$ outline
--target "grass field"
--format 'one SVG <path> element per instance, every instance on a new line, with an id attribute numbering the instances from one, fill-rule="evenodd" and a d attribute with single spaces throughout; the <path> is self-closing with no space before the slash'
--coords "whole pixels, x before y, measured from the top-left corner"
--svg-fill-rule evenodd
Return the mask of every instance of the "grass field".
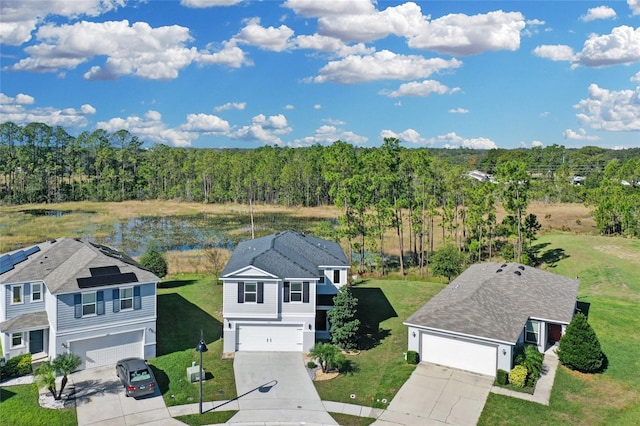
<path id="1" fill-rule="evenodd" d="M 0 391 L 0 425 L 15 426 L 21 425 L 38 426 L 65 426 L 77 424 L 76 408 L 68 408 L 59 410 L 55 410 L 43 408 L 38 404 L 38 388 L 35 384 L 6 387 L 2 387 Z"/>
<path id="2" fill-rule="evenodd" d="M 547 269 L 566 276 L 578 276 L 580 280 L 579 301 L 588 304 L 588 318 L 598 337 L 609 362 L 607 370 L 603 374 L 587 375 L 571 371 L 559 366 L 549 407 L 499 395 L 490 394 L 479 424 L 484 425 L 507 425 L 520 424 L 555 425 L 561 423 L 599 425 L 640 425 L 640 300 L 640 241 L 618 238 L 563 234 L 551 234 L 542 237 L 537 243 L 546 245 L 545 250 L 562 251 L 566 257 Z"/>

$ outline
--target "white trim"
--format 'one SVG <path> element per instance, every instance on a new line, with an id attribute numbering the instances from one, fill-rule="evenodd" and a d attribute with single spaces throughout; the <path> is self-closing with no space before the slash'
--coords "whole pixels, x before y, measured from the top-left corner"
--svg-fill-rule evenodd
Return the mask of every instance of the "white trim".
<path id="1" fill-rule="evenodd" d="M 25 340 L 25 333 L 24 331 L 21 331 L 17 332 L 12 332 L 8 333 L 9 335 L 10 345 L 10 350 L 15 349 L 24 348 L 26 347 Z M 18 345 L 14 345 L 13 342 L 13 335 L 15 334 L 20 334 L 21 336 L 21 343 Z"/>
<path id="2" fill-rule="evenodd" d="M 570 323 L 568 322 L 558 320 L 548 319 L 547 319 L 539 317 L 529 317 L 529 320 L 542 321 L 542 322 L 551 323 L 562 324 L 567 325 Z"/>
<path id="3" fill-rule="evenodd" d="M 110 322 L 106 324 L 102 324 L 95 326 L 89 327 L 85 327 L 70 329 L 66 329 L 60 332 L 56 332 L 56 335 L 60 337 L 63 336 L 76 334 L 86 332 L 91 332 L 96 331 L 103 330 L 115 327 L 124 327 L 132 325 L 138 325 L 141 323 L 146 322 L 157 321 L 157 316 L 152 317 L 136 318 L 128 321 L 122 322 Z"/>
<path id="4" fill-rule="evenodd" d="M 120 296 L 119 298 L 120 310 L 118 311 L 123 312 L 132 311 L 134 308 L 134 287 L 132 286 L 130 287 L 124 287 L 119 289 L 119 294 Z M 131 306 L 128 308 L 124 308 L 123 309 L 122 304 L 124 300 L 129 300 L 130 298 Z M 125 290 L 130 290 L 131 292 L 131 296 L 126 298 L 122 297 Z"/>
<path id="5" fill-rule="evenodd" d="M 403 325 L 414 327 L 420 330 L 428 331 L 432 331 L 448 335 L 459 336 L 474 339 L 481 341 L 501 343 L 507 345 L 514 345 L 518 342 L 512 342 L 485 337 L 456 332 L 450 330 L 440 329 L 404 322 Z"/>
<path id="6" fill-rule="evenodd" d="M 96 291 L 101 290 L 113 289 L 118 288 L 123 285 L 128 286 L 142 286 L 150 284 L 154 284 L 157 288 L 158 281 L 152 281 L 148 282 L 142 282 L 144 283 L 137 282 L 114 284 L 109 284 L 104 286 L 100 286 L 92 287 L 92 290 Z M 68 294 L 75 294 L 83 291 L 85 289 L 78 288 L 76 289 L 67 291 L 51 292 L 52 296 L 56 296 Z"/>
<path id="7" fill-rule="evenodd" d="M 267 276 L 269 276 L 273 278 L 278 279 L 278 277 L 277 276 L 262 269 L 256 267 L 252 265 L 248 265 L 237 270 L 230 272 L 227 274 L 220 277 L 219 279 L 228 279 L 233 278 L 235 274 L 236 275 L 242 273 L 242 271 L 247 271 L 245 270 L 253 269 L 262 272 Z"/>
<path id="8" fill-rule="evenodd" d="M 299 304 L 303 303 L 304 295 L 304 287 L 303 282 L 299 281 L 292 281 L 294 282 L 289 282 L 289 302 L 286 303 L 290 303 Z M 293 284 L 300 285 L 300 289 L 299 290 L 295 290 L 295 294 L 299 295 L 300 296 L 300 300 L 293 300 L 293 296 L 294 292 L 293 288 Z"/>
<path id="9" fill-rule="evenodd" d="M 24 283 L 20 283 L 22 284 L 15 284 L 11 285 L 10 301 L 10 305 L 15 305 L 24 304 L 25 300 L 24 287 Z M 14 301 L 14 289 L 19 287 L 20 289 L 20 301 Z"/>
<path id="10" fill-rule="evenodd" d="M 94 292 L 89 292 L 81 293 L 81 306 L 82 314 L 81 318 L 84 318 L 97 316 L 97 291 L 92 291 Z M 86 304 L 87 307 L 91 305 L 91 303 L 85 303 L 84 297 L 89 295 L 93 294 L 94 298 L 93 305 L 94 309 L 94 313 L 85 314 L 85 310 L 84 309 Z"/>
<path id="11" fill-rule="evenodd" d="M 43 292 L 43 284 L 40 282 L 32 282 L 34 283 L 30 283 L 31 291 L 31 295 L 30 302 L 33 303 L 42 302 L 44 301 Z M 33 297 L 34 293 L 34 286 L 39 286 L 40 290 L 39 289 L 40 298 L 36 300 L 35 301 Z"/>

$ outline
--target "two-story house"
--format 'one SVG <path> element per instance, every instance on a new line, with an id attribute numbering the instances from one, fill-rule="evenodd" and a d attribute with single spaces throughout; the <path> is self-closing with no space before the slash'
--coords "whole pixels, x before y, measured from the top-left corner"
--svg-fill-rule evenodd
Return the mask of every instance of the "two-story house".
<path id="1" fill-rule="evenodd" d="M 333 307 L 333 297 L 341 286 L 346 285 L 350 264 L 340 244 L 292 231 L 287 231 L 239 243 L 220 277 L 223 282 L 224 353 L 240 351 L 291 351 L 308 352 L 318 339 L 330 338 L 327 311 Z"/>
<path id="2" fill-rule="evenodd" d="M 75 239 L 63 238 L 38 244 L 28 248 L 0 255 L 0 335 L 4 358 L 30 352 L 36 360 L 52 359 L 64 352 L 73 352 L 82 358 L 82 369 L 112 364 L 125 357 L 154 358 L 156 351 L 156 285 L 160 278 L 143 268 L 128 256 L 105 246 Z"/>

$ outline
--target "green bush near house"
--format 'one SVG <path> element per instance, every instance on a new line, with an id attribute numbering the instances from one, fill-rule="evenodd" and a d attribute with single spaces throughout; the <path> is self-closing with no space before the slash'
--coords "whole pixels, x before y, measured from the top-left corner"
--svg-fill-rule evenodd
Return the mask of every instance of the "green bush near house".
<path id="1" fill-rule="evenodd" d="M 417 365 L 419 361 L 419 357 L 417 352 L 412 350 L 408 350 L 406 355 L 407 363 L 410 364 Z"/>
<path id="2" fill-rule="evenodd" d="M 605 357 L 595 332 L 588 323 L 586 317 L 581 313 L 577 313 L 567 328 L 566 332 L 560 342 L 559 348 L 557 352 L 559 361 L 564 365 L 571 369 L 586 373 L 592 373 L 601 371 L 604 367 Z"/>
<path id="3" fill-rule="evenodd" d="M 521 387 L 521 388 L 525 386 L 526 381 L 528 372 L 526 367 L 523 365 L 516 365 L 509 373 L 509 382 L 515 386 Z"/>
<path id="4" fill-rule="evenodd" d="M 5 365 L 2 369 L 2 378 L 9 378 L 20 377 L 32 373 L 31 363 L 32 361 L 32 357 L 30 353 L 27 353 L 13 357 L 7 360 Z"/>
<path id="5" fill-rule="evenodd" d="M 496 378 L 496 382 L 500 385 L 506 385 L 508 382 L 508 372 L 504 370 L 498 368 Z"/>

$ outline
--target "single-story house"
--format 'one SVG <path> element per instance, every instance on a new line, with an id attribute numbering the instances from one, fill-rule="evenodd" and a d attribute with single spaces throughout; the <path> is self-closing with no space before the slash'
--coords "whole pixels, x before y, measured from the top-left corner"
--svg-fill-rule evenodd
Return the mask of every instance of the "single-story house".
<path id="1" fill-rule="evenodd" d="M 517 343 L 527 343 L 536 344 L 540 352 L 559 341 L 575 312 L 579 284 L 578 280 L 519 264 L 482 263 L 471 266 L 407 319 L 404 324 L 408 326 L 408 349 L 418 352 L 420 360 L 495 377 L 497 368 L 509 371 L 513 366 L 514 350 Z"/>
<path id="2" fill-rule="evenodd" d="M 308 352 L 314 345 L 317 339 L 326 339 L 330 338 L 327 313 L 333 306 L 333 297 L 347 281 L 350 264 L 344 252 L 338 243 L 292 231 L 285 231 L 239 243 L 221 274 L 223 285 L 224 353 L 232 353 L 238 351 L 291 351 Z"/>
<path id="3" fill-rule="evenodd" d="M 3 357 L 8 358 L 30 352 L 35 362 L 51 359 L 64 352 L 73 352 L 82 358 L 81 369 L 114 364 L 120 359 L 129 357 L 152 358 L 156 356 L 156 285 L 160 278 L 143 268 L 130 257 L 106 246 L 70 237 L 45 242 L 23 249 L 0 255 L 0 338 L 2 342 Z"/>

